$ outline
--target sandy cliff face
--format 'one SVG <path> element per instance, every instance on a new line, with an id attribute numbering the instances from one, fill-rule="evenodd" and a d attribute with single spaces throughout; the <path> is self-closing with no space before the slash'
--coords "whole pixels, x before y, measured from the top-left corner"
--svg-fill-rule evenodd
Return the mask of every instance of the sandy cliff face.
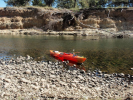
<path id="1" fill-rule="evenodd" d="M 54 10 L 56 11 L 53 10 L 49 10 L 36 8 L 19 8 L 13 7 L 15 8 L 9 7 L 6 8 L 1 8 L 0 11 L 0 29 L 21 29 L 30 28 L 34 27 L 48 29 L 46 28 L 50 25 L 52 20 L 55 22 L 52 23 L 56 22 L 55 23 L 61 23 L 60 21 L 58 22 L 54 21 L 54 16 L 53 18 L 52 15 L 53 14 L 55 13 L 55 11 L 59 12 L 59 13 L 63 11 Z M 60 16 L 58 16 L 58 21 L 60 18 Z M 57 26 L 59 25 L 57 24 L 56 24 Z"/>
<path id="2" fill-rule="evenodd" d="M 57 31 L 66 30 L 72 30 L 79 29 L 88 28 L 91 26 L 95 28 L 102 28 L 100 29 L 107 28 L 112 28 L 117 31 L 124 30 L 133 30 L 133 10 L 131 9 L 90 9 L 80 10 L 80 11 L 75 13 L 69 10 L 63 9 L 61 10 L 57 9 L 53 9 L 35 8 L 23 8 L 11 7 L 7 7 L 5 8 L 1 8 L 0 11 L 0 29 L 24 29 L 31 28 L 35 27 L 40 28 L 44 30 L 53 30 Z"/>
<path id="3" fill-rule="evenodd" d="M 133 30 L 133 10 L 131 9 L 96 9 L 98 10 L 94 9 L 90 9 L 92 10 L 85 10 L 83 11 L 84 15 L 84 20 L 81 21 L 85 24 L 89 24 L 98 28 L 113 28 L 117 30 L 117 31 L 124 30 Z"/>

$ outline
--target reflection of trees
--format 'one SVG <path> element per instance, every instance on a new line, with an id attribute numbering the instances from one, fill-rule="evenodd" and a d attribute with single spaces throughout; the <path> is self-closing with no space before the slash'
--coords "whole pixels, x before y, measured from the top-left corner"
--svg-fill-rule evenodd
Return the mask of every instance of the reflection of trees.
<path id="1" fill-rule="evenodd" d="M 20 51 L 22 50 L 10 50 L 7 54 L 7 55 L 14 56 L 14 54 L 16 58 L 18 56 L 22 56 L 26 57 L 27 55 L 31 55 L 30 56 L 34 58 L 32 59 L 39 61 L 43 60 L 46 61 L 51 59 L 48 51 L 42 49 L 38 49 L 36 48 L 34 49 L 27 49 Z"/>
<path id="2" fill-rule="evenodd" d="M 24 56 L 29 55 L 34 58 L 40 57 L 41 56 L 44 49 L 43 50 L 39 44 L 40 42 L 39 38 L 37 41 L 33 38 L 27 38 L 26 36 L 24 37 L 12 37 L 8 39 L 8 41 L 10 45 L 10 52 L 9 50 L 8 55 L 15 55 L 13 54 L 18 55 Z"/>
<path id="3" fill-rule="evenodd" d="M 37 49 L 29 49 L 25 50 L 24 55 L 24 56 L 29 55 L 34 58 L 41 57 L 42 51 L 43 50 L 39 49 L 35 48 Z"/>
<path id="4" fill-rule="evenodd" d="M 101 50 L 89 50 L 84 52 L 84 53 L 82 54 L 87 56 L 87 62 L 85 62 L 85 65 L 88 65 L 88 69 L 89 68 L 95 69 L 98 68 L 103 71 L 112 73 L 116 73 L 114 72 L 118 73 L 133 74 L 131 71 L 132 70 L 129 70 L 133 64 L 132 60 L 133 58 L 133 52 L 130 51 L 132 50 L 123 49 L 123 50 L 121 49 L 117 50 L 119 49 L 114 49 L 112 50 L 107 50 L 109 51 Z"/>

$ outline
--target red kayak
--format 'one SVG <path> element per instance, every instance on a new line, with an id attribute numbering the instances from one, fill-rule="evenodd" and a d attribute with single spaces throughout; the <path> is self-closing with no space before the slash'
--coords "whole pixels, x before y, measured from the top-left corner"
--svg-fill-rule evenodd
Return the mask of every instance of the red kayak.
<path id="1" fill-rule="evenodd" d="M 83 63 L 86 59 L 85 57 L 76 55 L 73 53 L 68 53 L 62 52 L 51 50 L 50 51 L 50 55 L 58 60 L 63 61 L 69 61 L 69 63 L 71 63 L 79 65 Z"/>

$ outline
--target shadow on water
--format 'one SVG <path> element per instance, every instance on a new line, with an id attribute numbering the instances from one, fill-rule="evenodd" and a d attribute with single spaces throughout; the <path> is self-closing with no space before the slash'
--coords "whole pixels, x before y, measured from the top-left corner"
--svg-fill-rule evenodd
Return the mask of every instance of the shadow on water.
<path id="1" fill-rule="evenodd" d="M 14 55 L 19 56 L 21 55 L 22 56 L 30 55 L 32 57 L 36 60 L 42 60 L 46 61 L 48 60 L 55 61 L 49 55 L 49 50 L 56 50 L 71 53 L 73 49 L 75 49 L 75 51 L 81 52 L 77 55 L 85 56 L 87 59 L 84 63 L 84 64 L 86 67 L 86 69 L 90 69 L 92 70 L 99 69 L 105 72 L 110 73 L 122 73 L 129 74 L 133 75 L 133 71 L 129 69 L 133 68 L 133 60 L 132 62 L 133 56 L 133 47 L 132 42 L 133 44 L 133 40 L 132 38 L 130 39 L 103 39 L 91 40 L 93 39 L 89 37 L 85 37 L 61 36 L 7 36 L 3 35 L 5 36 L 0 36 L 0 51 L 5 51 L 0 53 L 4 57 L 14 57 Z"/>
<path id="2" fill-rule="evenodd" d="M 110 50 L 106 51 L 102 50 L 97 51 L 96 49 L 96 51 L 94 50 L 95 51 L 90 50 L 86 52 L 86 56 L 88 57 L 87 62 L 86 60 L 85 65 L 88 65 L 88 69 L 92 69 L 95 70 L 96 68 L 102 70 L 103 72 L 110 73 L 119 73 L 132 74 L 133 76 L 133 71 L 131 69 L 133 66 L 133 60 L 132 62 L 133 56 L 133 52 L 130 50 L 121 50 L 113 49 L 115 50 Z"/>

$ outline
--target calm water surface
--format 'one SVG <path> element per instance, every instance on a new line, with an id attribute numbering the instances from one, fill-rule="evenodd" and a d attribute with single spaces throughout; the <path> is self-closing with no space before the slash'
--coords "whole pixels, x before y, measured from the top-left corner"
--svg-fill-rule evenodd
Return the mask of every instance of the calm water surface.
<path id="1" fill-rule="evenodd" d="M 7 57 L 15 57 L 20 55 L 23 56 L 29 55 L 33 57 L 36 60 L 43 60 L 45 61 L 50 60 L 54 60 L 47 54 L 49 54 L 49 50 L 55 50 L 67 52 L 72 52 L 74 48 L 76 50 L 74 51 L 81 52 L 77 55 L 85 56 L 87 59 L 84 64 L 85 65 L 87 69 L 93 69 L 91 70 L 98 68 L 102 70 L 103 71 L 110 73 L 119 73 L 132 74 L 133 76 L 133 71 L 129 70 L 132 68 L 133 68 L 133 38 L 115 39 L 114 38 L 112 39 L 101 38 L 97 40 L 92 39 L 95 37 L 85 37 L 61 36 L 25 36 L 21 35 L 15 36 L 12 35 L 8 36 L 4 35 L 0 35 L 0 58 Z"/>

